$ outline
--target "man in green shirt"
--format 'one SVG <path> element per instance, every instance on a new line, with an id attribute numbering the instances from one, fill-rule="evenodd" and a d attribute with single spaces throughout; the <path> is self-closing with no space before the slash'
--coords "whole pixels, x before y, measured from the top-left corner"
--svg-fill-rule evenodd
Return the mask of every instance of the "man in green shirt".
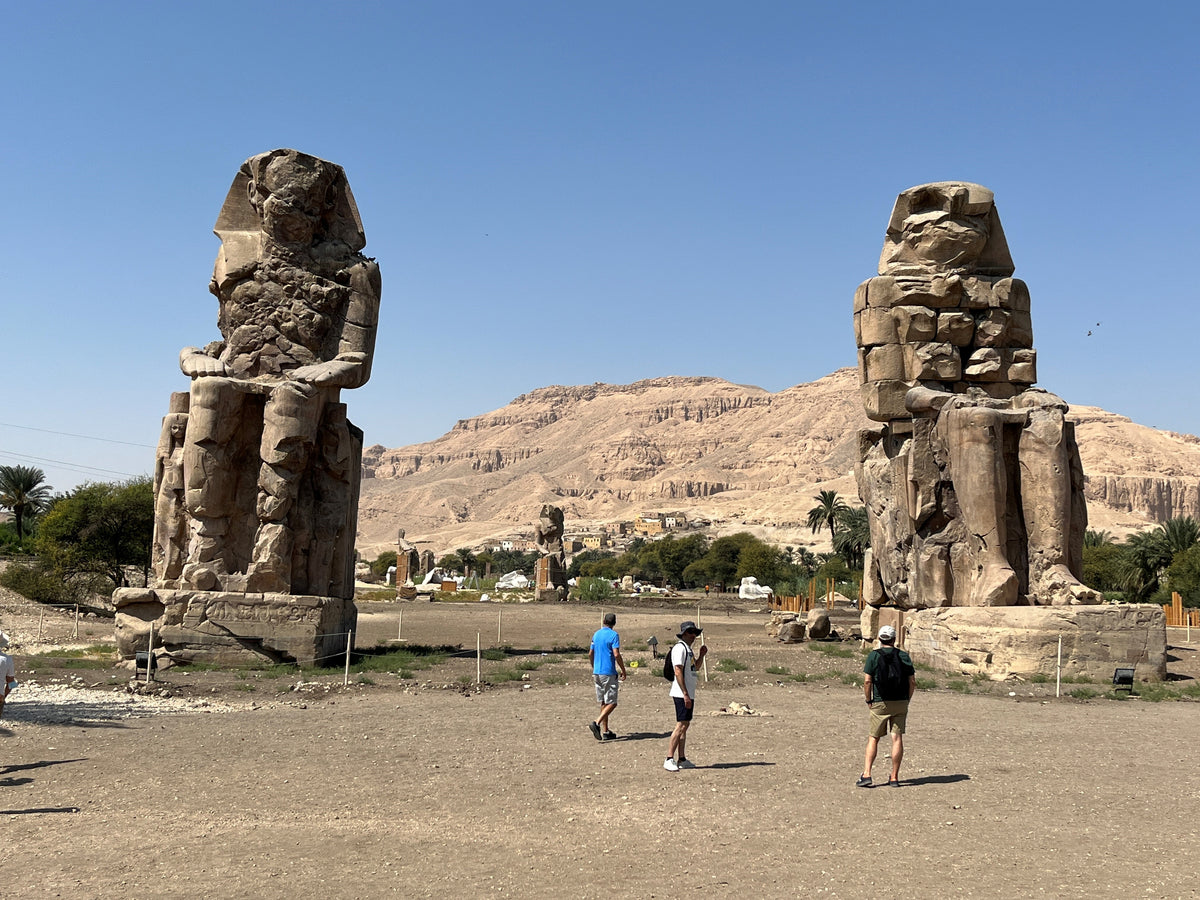
<path id="1" fill-rule="evenodd" d="M 892 626 L 886 625 L 879 629 L 880 647 L 871 651 L 864 664 L 864 694 L 870 713 L 870 724 L 862 775 L 855 784 L 860 787 L 872 787 L 871 772 L 876 755 L 879 738 L 890 731 L 892 737 L 891 770 L 888 787 L 899 787 L 898 777 L 903 755 L 903 739 L 909 702 L 916 689 L 915 669 L 909 654 L 894 647 L 896 632 Z"/>

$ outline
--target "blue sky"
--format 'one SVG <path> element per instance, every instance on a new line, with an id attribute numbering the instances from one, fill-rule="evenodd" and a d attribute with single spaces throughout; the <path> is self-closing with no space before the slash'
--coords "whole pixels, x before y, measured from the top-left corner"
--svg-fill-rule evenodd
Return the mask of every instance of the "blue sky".
<path id="1" fill-rule="evenodd" d="M 343 396 L 368 442 L 394 447 L 438 437 L 455 423 L 545 384 L 622 383 L 664 375 L 711 375 L 776 391 L 855 363 L 851 305 L 856 284 L 873 274 L 896 193 L 933 180 L 974 180 L 993 189 L 1019 275 L 1031 288 L 1040 384 L 1073 403 L 1099 405 L 1155 427 L 1200 434 L 1194 360 L 1200 317 L 1196 276 L 1200 95 L 1194 46 L 1200 16 L 1191 4 L 963 4 L 633 2 L 113 3 L 5 4 L 0 98 L 10 213 L 0 221 L 0 284 L 7 377 L 0 381 L 0 464 L 38 464 L 55 488 L 148 472 L 169 392 L 188 388 L 176 362 L 179 348 L 216 339 L 216 303 L 206 289 L 218 243 L 210 231 L 238 165 L 252 154 L 287 145 L 344 165 L 385 284 L 375 366 L 371 383 Z"/>

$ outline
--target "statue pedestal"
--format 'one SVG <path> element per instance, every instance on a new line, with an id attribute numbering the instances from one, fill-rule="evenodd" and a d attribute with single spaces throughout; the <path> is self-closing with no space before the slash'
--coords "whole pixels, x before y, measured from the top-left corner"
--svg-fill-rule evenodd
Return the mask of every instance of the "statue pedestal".
<path id="1" fill-rule="evenodd" d="M 945 607 L 905 613 L 905 648 L 915 663 L 921 663 L 943 672 L 965 675 L 982 674 L 995 681 L 1010 677 L 1055 676 L 1059 642 L 1062 638 L 1062 674 L 1087 677 L 1101 683 L 1110 683 L 1116 668 L 1134 668 L 1137 680 L 1160 680 L 1166 677 L 1166 622 L 1161 608 L 1149 604 L 1011 607 Z"/>
<path id="2" fill-rule="evenodd" d="M 172 658 L 183 662 L 200 661 L 227 664 L 255 662 L 294 663 L 302 665 L 329 664 L 344 658 L 348 632 L 356 630 L 357 608 L 352 600 L 328 597 L 266 593 L 239 593 L 165 589 L 128 588 L 116 590 L 113 598 L 116 609 L 116 638 L 119 654 L 131 659 L 136 651 L 147 649 L 150 629 L 153 625 L 155 648 L 164 648 Z"/>

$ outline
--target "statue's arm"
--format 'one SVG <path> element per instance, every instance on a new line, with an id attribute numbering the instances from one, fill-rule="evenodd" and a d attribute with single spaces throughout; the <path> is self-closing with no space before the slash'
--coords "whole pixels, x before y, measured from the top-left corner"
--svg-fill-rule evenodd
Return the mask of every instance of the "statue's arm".
<path id="1" fill-rule="evenodd" d="M 180 351 L 179 362 L 182 373 L 192 378 L 204 376 L 221 376 L 227 374 L 226 365 L 219 359 L 219 352 L 215 355 L 209 352 L 209 348 L 185 347 Z"/>
<path id="2" fill-rule="evenodd" d="M 366 260 L 349 269 L 351 293 L 348 301 L 345 322 L 337 354 L 332 360 L 299 368 L 290 373 L 293 379 L 321 386 L 355 388 L 364 385 L 370 376 L 376 336 L 381 286 L 379 268 L 373 261 Z"/>

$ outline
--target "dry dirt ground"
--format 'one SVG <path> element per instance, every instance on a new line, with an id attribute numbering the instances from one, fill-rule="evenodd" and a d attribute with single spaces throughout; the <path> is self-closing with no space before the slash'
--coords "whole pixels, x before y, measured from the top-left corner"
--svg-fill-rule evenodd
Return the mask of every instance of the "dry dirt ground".
<path id="1" fill-rule="evenodd" d="M 0 625 L 17 639 L 18 687 L 0 720 L 0 814 L 7 846 L 0 858 L 0 895 L 18 897 L 676 897 L 700 891 L 714 897 L 970 897 L 1183 897 L 1197 894 L 1200 704 L 1189 701 L 1079 699 L 1108 686 L 1068 685 L 1058 700 L 1052 684 L 981 684 L 920 671 L 923 685 L 912 706 L 901 788 L 856 789 L 867 716 L 854 678 L 863 657 L 854 645 L 781 645 L 766 638 L 763 614 L 715 604 L 701 612 L 711 656 L 687 750 L 700 767 L 672 775 L 661 768 L 672 717 L 665 684 L 643 643 L 653 633 L 666 648 L 681 618 L 695 618 L 695 606 L 616 608 L 628 658 L 642 663 L 627 682 L 612 724 L 620 739 L 597 744 L 586 727 L 595 706 L 584 652 L 601 610 L 569 604 L 410 603 L 366 606 L 360 621 L 360 647 L 379 646 L 401 634 L 411 645 L 460 645 L 471 652 L 425 667 L 395 658 L 405 677 L 379 670 L 354 675 L 344 688 L 342 671 L 163 671 L 147 696 L 127 693 L 128 674 L 84 657 L 80 668 L 38 654 L 48 648 L 112 641 L 109 622 L 85 620 L 77 642 L 67 616 L 39 625 L 27 610 L 0 609 Z M 487 687 L 474 688 L 476 637 L 493 648 L 498 623 L 509 651 L 481 663 Z M 1174 672 L 1195 676 L 1197 649 L 1172 632 Z M 760 716 L 713 715 L 735 700 Z M 745 669 L 717 671 L 720 660 L 734 660 Z M 874 773 L 885 780 L 886 753 Z"/>

